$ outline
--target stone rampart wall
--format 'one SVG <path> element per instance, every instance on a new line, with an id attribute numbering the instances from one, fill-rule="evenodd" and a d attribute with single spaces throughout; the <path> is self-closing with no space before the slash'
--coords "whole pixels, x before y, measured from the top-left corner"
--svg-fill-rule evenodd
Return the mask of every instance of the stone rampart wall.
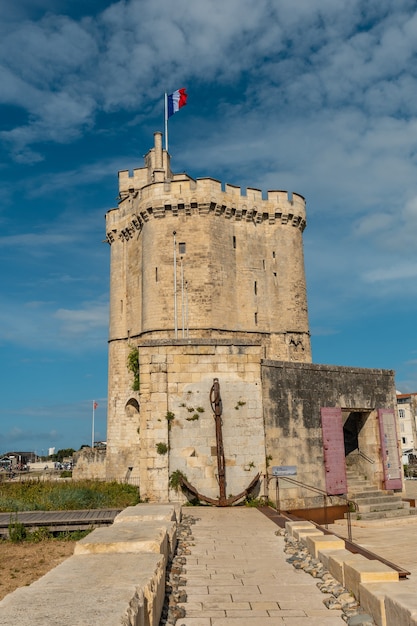
<path id="1" fill-rule="evenodd" d="M 294 478 L 303 483 L 326 490 L 320 407 L 340 407 L 347 411 L 364 411 L 368 416 L 361 432 L 361 451 L 374 462 L 365 461 L 368 480 L 382 486 L 382 461 L 380 457 L 380 442 L 376 417 L 378 408 L 394 408 L 396 403 L 394 373 L 390 370 L 356 368 L 300 363 L 264 361 L 262 365 L 263 394 L 265 427 L 266 450 L 271 466 L 291 465 L 296 467 L 297 474 Z M 322 497 L 288 485 L 281 493 L 281 507 L 286 510 L 322 506 Z"/>
<path id="2" fill-rule="evenodd" d="M 192 342 L 181 345 L 166 345 L 162 342 L 150 342 L 139 346 L 140 376 L 139 410 L 134 414 L 129 408 L 133 397 L 128 385 L 124 390 L 117 384 L 117 396 L 109 398 L 109 407 L 114 407 L 115 413 L 109 421 L 110 435 L 107 439 L 115 443 L 107 449 L 107 473 L 113 476 L 118 468 L 123 476 L 126 460 L 133 465 L 132 476 L 139 476 L 141 497 L 156 500 L 176 499 L 178 495 L 168 489 L 169 476 L 176 470 L 182 471 L 197 489 L 209 497 L 218 497 L 217 464 L 215 427 L 209 393 L 215 377 L 219 379 L 223 408 L 223 434 L 226 463 L 227 495 L 243 491 L 258 472 L 265 473 L 265 452 L 260 371 L 262 348 L 259 344 L 223 342 L 208 341 L 204 343 Z M 133 459 L 132 450 L 139 454 Z"/>

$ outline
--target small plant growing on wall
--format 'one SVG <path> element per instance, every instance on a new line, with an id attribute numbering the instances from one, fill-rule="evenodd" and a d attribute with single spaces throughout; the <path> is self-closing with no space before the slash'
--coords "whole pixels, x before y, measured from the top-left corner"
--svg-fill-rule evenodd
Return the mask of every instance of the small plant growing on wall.
<path id="1" fill-rule="evenodd" d="M 173 412 L 169 411 L 167 411 L 166 415 L 166 419 L 168 423 L 168 427 L 169 431 L 171 429 L 171 425 L 175 417 L 175 415 Z"/>
<path id="2" fill-rule="evenodd" d="M 175 470 L 170 476 L 169 481 L 169 487 L 177 492 L 179 492 L 181 489 L 183 482 L 184 479 L 187 480 L 187 478 L 185 474 L 179 470 Z"/>
<path id="3" fill-rule="evenodd" d="M 132 387 L 133 391 L 139 391 L 140 387 L 139 362 L 139 351 L 137 347 L 132 347 L 128 355 L 127 362 L 127 369 L 133 373 L 133 380 Z"/>
<path id="4" fill-rule="evenodd" d="M 166 443 L 162 442 L 158 442 L 156 445 L 157 454 L 164 455 L 168 452 L 168 446 Z"/>
<path id="5" fill-rule="evenodd" d="M 199 415 L 198 413 L 194 413 L 191 417 L 187 417 L 186 420 L 189 421 L 195 421 L 199 419 Z"/>

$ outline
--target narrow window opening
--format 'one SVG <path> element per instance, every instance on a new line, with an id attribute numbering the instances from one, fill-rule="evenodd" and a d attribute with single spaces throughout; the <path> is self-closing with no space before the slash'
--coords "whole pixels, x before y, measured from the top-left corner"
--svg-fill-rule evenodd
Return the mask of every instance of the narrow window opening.
<path id="1" fill-rule="evenodd" d="M 233 236 L 233 248 L 236 249 L 236 238 L 237 237 Z"/>
<path id="2" fill-rule="evenodd" d="M 275 260 L 275 255 L 276 257 L 275 252 L 275 251 L 272 252 L 272 256 Z"/>
<path id="3" fill-rule="evenodd" d="M 155 282 L 158 282 L 158 269 L 156 266 L 155 271 Z"/>
<path id="4" fill-rule="evenodd" d="M 257 281 L 255 281 L 254 284 L 254 294 L 257 295 Z"/>
<path id="5" fill-rule="evenodd" d="M 179 254 L 182 255 L 186 253 L 186 243 L 182 242 L 180 243 L 179 244 Z"/>
<path id="6" fill-rule="evenodd" d="M 262 261 L 263 267 L 264 271 L 265 269 L 265 260 Z"/>
<path id="7" fill-rule="evenodd" d="M 255 312 L 254 317 L 255 321 L 255 325 L 259 324 L 258 323 L 258 314 L 259 313 Z"/>

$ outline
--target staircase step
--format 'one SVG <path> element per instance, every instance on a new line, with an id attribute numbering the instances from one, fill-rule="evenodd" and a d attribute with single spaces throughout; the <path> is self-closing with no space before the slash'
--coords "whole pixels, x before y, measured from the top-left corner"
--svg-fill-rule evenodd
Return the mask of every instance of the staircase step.
<path id="1" fill-rule="evenodd" d="M 394 497 L 390 494 L 387 494 L 387 493 L 381 490 L 374 489 L 366 492 L 360 491 L 362 492 L 349 491 L 349 496 L 353 498 L 358 500 L 371 498 L 382 497 Z M 397 496 L 400 498 L 401 500 L 401 496 Z"/>
<path id="2" fill-rule="evenodd" d="M 387 502 L 382 503 L 366 504 L 359 504 L 359 513 L 378 512 L 398 510 L 402 510 L 409 509 L 409 507 L 403 505 L 406 503 L 394 502 L 393 503 Z"/>
<path id="3" fill-rule="evenodd" d="M 348 483 L 349 489 L 353 488 L 358 489 L 364 489 L 364 490 L 372 488 L 375 489 L 376 487 L 370 481 L 350 480 L 348 478 Z"/>
<path id="4" fill-rule="evenodd" d="M 371 497 L 359 497 L 353 498 L 360 506 L 365 505 L 379 504 L 388 503 L 397 504 L 397 505 L 402 503 L 402 495 L 395 496 L 391 496 L 383 494 L 381 494 Z"/>
<path id="5" fill-rule="evenodd" d="M 351 513 L 351 520 L 365 520 L 386 519 L 404 517 L 408 517 L 411 515 L 417 515 L 417 509 L 393 509 L 395 510 L 379 511 L 375 512 L 355 513 Z M 348 516 L 345 514 L 345 518 Z"/>

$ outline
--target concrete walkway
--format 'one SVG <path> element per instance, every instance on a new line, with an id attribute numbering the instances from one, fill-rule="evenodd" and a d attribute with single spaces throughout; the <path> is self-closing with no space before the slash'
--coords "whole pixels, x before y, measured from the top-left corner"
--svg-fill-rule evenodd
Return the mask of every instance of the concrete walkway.
<path id="1" fill-rule="evenodd" d="M 320 592 L 316 585 L 317 579 L 287 563 L 284 551 L 284 538 L 275 534 L 279 527 L 254 508 L 242 507 L 226 508 L 194 507 L 183 509 L 183 515 L 190 516 L 198 521 L 191 527 L 194 539 L 190 548 L 191 554 L 186 557 L 186 583 L 187 602 L 180 605 L 186 610 L 186 617 L 178 619 L 177 626 L 230 626 L 234 625 L 271 626 L 343 626 L 342 611 L 326 609 L 323 602 L 328 596 Z"/>

